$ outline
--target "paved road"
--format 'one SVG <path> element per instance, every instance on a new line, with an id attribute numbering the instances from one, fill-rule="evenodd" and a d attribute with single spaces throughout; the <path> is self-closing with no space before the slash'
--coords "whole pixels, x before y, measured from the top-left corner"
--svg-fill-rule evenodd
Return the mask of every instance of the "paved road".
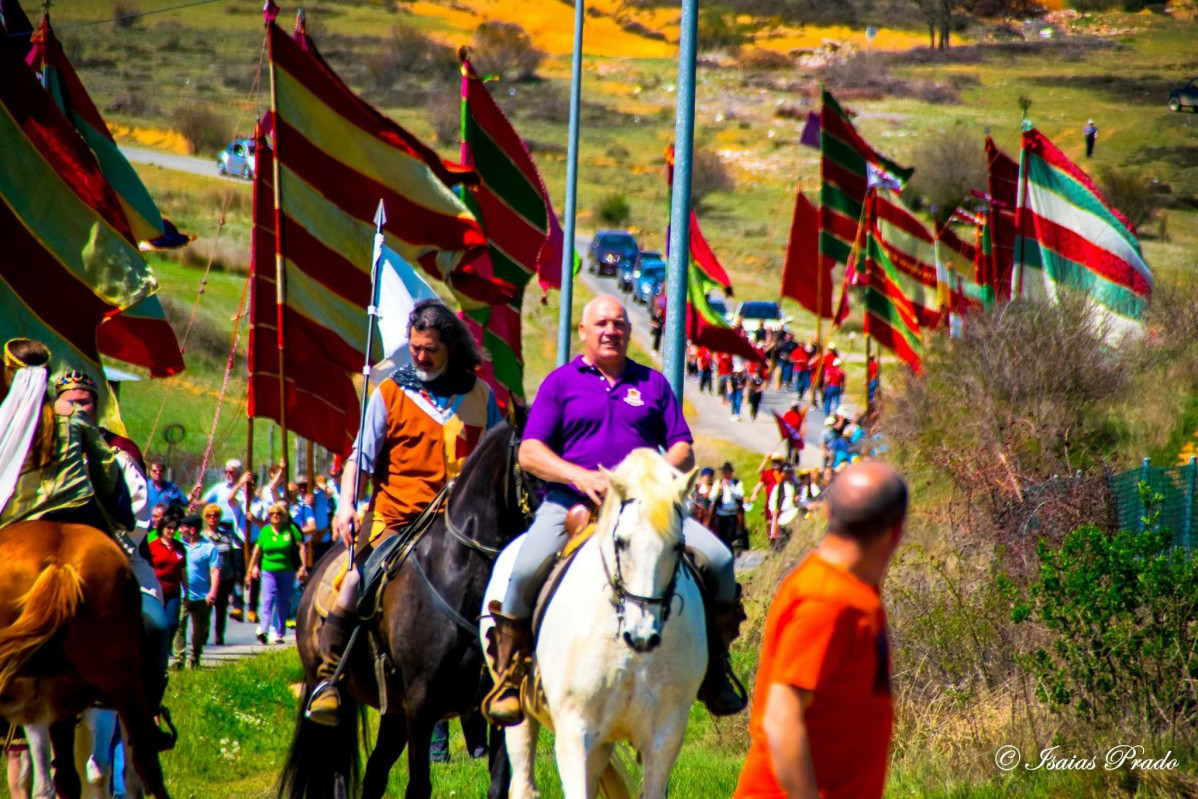
<path id="1" fill-rule="evenodd" d="M 130 162 L 158 166 L 168 169 L 210 177 L 221 177 L 217 169 L 215 160 L 161 152 L 140 148 L 124 146 L 120 149 Z M 229 180 L 241 180 L 229 176 Z"/>
<path id="2" fill-rule="evenodd" d="M 294 647 L 294 630 L 286 629 L 284 644 L 261 644 L 256 640 L 257 624 L 244 623 L 229 619 L 226 626 L 225 646 L 206 645 L 201 657 L 202 664 L 207 667 L 217 666 L 249 656 L 260 654 L 273 648 Z M 212 640 L 211 632 L 208 640 Z"/>

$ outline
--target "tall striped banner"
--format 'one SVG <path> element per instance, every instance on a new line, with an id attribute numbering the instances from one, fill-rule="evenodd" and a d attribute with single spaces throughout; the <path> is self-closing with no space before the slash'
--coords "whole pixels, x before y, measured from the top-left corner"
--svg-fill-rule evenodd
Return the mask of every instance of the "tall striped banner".
<path id="1" fill-rule="evenodd" d="M 63 51 L 46 15 L 32 38 L 33 45 L 27 61 L 39 75 L 43 86 L 93 153 L 104 177 L 116 193 L 134 236 L 139 240 L 150 240 L 162 235 L 164 224 L 159 210 L 136 172 L 115 143 L 103 119 Z M 153 377 L 165 377 L 180 373 L 185 368 L 177 338 L 157 297 L 152 294 L 137 305 L 108 319 L 99 329 L 98 347 L 103 355 L 147 368 Z"/>
<path id="2" fill-rule="evenodd" d="M 1128 331 L 1137 327 L 1150 300 L 1154 281 L 1152 274 L 1143 259 L 1139 243 L 1126 218 L 1106 202 L 1088 176 L 1035 128 L 1023 132 L 1023 185 L 1017 210 L 1016 275 L 1013 285 L 1019 286 L 1021 296 L 1055 299 L 1062 288 L 1078 291 L 1085 295 L 1098 315 L 1116 331 Z"/>
<path id="3" fill-rule="evenodd" d="M 828 262 L 827 269 L 847 263 L 858 235 L 866 195 L 870 185 L 870 169 L 886 181 L 901 186 L 913 173 L 914 169 L 902 167 L 877 153 L 857 132 L 847 113 L 829 92 L 823 89 L 820 132 L 821 169 L 819 253 Z"/>
<path id="4" fill-rule="evenodd" d="M 94 156 L 24 62 L 11 48 L 0 47 L 0 202 L 0 236 L 5 254 L 0 259 L 0 337 L 26 336 L 44 341 L 53 351 L 53 372 L 77 367 L 89 373 L 101 385 L 105 385 L 97 348 L 97 326 L 105 319 L 140 302 L 155 290 L 156 285 L 143 259 L 117 195 L 105 179 Z M 104 401 L 101 410 L 105 423 L 121 428 L 114 406 Z"/>
<path id="5" fill-rule="evenodd" d="M 462 52 L 462 164 L 475 168 L 480 182 L 462 195 L 466 205 L 480 222 L 488 240 L 494 275 L 516 286 L 516 294 L 510 305 L 482 306 L 463 313 L 476 338 L 491 357 L 483 375 L 501 398 L 509 394 L 524 400 L 521 311 L 525 288 L 535 273 L 541 275 L 541 286 L 560 285 L 563 236 L 552 210 L 548 192 L 528 150 L 471 65 L 463 48 Z"/>
<path id="6" fill-rule="evenodd" d="M 900 269 L 891 257 L 892 250 L 883 242 L 877 223 L 878 194 L 872 192 L 867 201 L 864 253 L 867 274 L 865 295 L 864 332 L 880 344 L 892 350 L 902 360 L 910 365 L 918 375 L 922 370 L 922 345 L 919 321 L 916 308 L 904 291 Z"/>
<path id="7" fill-rule="evenodd" d="M 373 220 L 380 198 L 386 206 L 385 244 L 399 256 L 449 285 L 465 309 L 511 302 L 513 285 L 494 276 L 484 235 L 477 221 L 450 186 L 476 177 L 469 170 L 443 162 L 434 151 L 350 91 L 326 63 L 301 27 L 293 39 L 272 23 L 268 27 L 274 112 L 273 175 L 259 166 L 255 253 L 256 297 L 266 288 L 267 242 L 273 247 L 276 267 L 274 289 L 279 302 L 275 323 L 278 348 L 273 371 L 281 369 L 288 382 L 282 406 L 275 388 L 273 404 L 262 394 L 251 398 L 251 414 L 278 417 L 285 411 L 288 427 L 335 452 L 346 451 L 358 421 L 358 397 L 344 388 L 363 362 L 375 227 Z M 272 203 L 273 227 L 266 236 L 265 189 L 266 180 L 277 203 Z M 270 362 L 260 335 L 255 332 L 256 366 L 266 369 Z M 264 380 L 251 379 L 251 392 L 265 391 Z M 318 377 L 296 374 L 299 368 L 313 369 Z M 265 327 L 267 319 L 260 313 L 255 320 Z M 370 357 L 377 361 L 381 345 Z"/>
<path id="8" fill-rule="evenodd" d="M 935 329 L 941 322 L 941 302 L 937 268 L 935 240 L 928 228 L 908 209 L 891 189 L 877 185 L 870 194 L 872 208 L 868 223 L 876 246 L 885 250 L 889 261 L 897 270 L 896 281 L 916 312 L 921 327 Z"/>

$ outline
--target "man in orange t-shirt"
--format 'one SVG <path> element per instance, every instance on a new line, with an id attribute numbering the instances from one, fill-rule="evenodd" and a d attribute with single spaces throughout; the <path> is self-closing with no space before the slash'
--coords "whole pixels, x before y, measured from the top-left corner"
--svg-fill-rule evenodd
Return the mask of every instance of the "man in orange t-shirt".
<path id="1" fill-rule="evenodd" d="M 827 492 L 828 524 L 826 537 L 782 583 L 767 616 L 750 724 L 752 743 L 733 799 L 876 799 L 883 794 L 893 720 L 888 639 L 879 589 L 903 530 L 907 505 L 907 485 L 892 468 L 875 461 L 853 464 L 838 476 Z"/>

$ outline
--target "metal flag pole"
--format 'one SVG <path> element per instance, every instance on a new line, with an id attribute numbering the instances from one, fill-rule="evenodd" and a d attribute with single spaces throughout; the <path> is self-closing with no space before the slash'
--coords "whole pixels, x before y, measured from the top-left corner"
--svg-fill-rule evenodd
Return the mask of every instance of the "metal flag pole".
<path id="1" fill-rule="evenodd" d="M 575 0 L 575 24 L 573 45 L 568 143 L 566 193 L 564 221 L 558 339 L 557 366 L 565 365 L 570 360 L 570 346 L 573 330 L 572 315 L 576 218 L 578 152 L 584 9 L 584 0 Z"/>
<path id="2" fill-rule="evenodd" d="M 677 398 L 681 402 L 684 387 L 685 323 L 689 260 L 689 221 L 691 197 L 694 127 L 697 20 L 697 0 L 682 0 L 681 9 L 678 74 L 676 99 L 675 160 L 674 184 L 671 207 L 666 297 L 667 295 L 666 324 L 664 332 L 663 371 Z"/>
<path id="3" fill-rule="evenodd" d="M 371 273 L 371 289 L 370 302 L 367 308 L 367 332 L 360 398 L 360 416 L 356 444 L 355 473 L 349 499 L 352 508 L 356 509 L 358 504 L 359 486 L 362 480 L 363 442 L 366 424 L 368 394 L 371 369 L 371 356 L 378 317 L 378 274 L 384 242 L 383 227 L 386 221 L 384 203 L 381 198 L 374 219 L 376 230 L 373 245 Z M 348 570 L 352 571 L 354 567 L 356 530 L 354 530 L 347 548 Z"/>

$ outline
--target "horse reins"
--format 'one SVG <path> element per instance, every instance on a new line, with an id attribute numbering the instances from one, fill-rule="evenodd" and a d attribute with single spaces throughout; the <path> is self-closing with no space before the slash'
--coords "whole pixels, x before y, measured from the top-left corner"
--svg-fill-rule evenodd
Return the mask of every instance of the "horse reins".
<path id="1" fill-rule="evenodd" d="M 681 539 L 675 547 L 676 558 L 669 582 L 660 596 L 642 596 L 629 591 L 623 577 L 620 553 L 625 544 L 616 537 L 622 513 L 625 507 L 636 500 L 628 499 L 622 502 L 611 534 L 613 549 L 615 556 L 615 574 L 613 578 L 601 546 L 600 558 L 608 584 L 613 592 L 611 603 L 616 610 L 619 623 L 618 629 L 623 626 L 625 605 L 628 601 L 644 609 L 659 605 L 662 606 L 662 624 L 668 621 L 682 563 L 685 545 Z M 675 506 L 681 518 L 682 512 L 681 507 Z"/>
<path id="2" fill-rule="evenodd" d="M 507 447 L 507 460 L 504 472 L 504 499 L 512 495 L 512 479 L 515 478 L 515 493 L 516 503 L 526 523 L 530 522 L 533 516 L 528 493 L 516 455 L 519 442 L 519 438 L 513 428 Z M 444 515 L 447 532 L 464 546 L 477 552 L 489 561 L 495 561 L 503 547 L 493 547 L 482 543 L 464 532 L 453 522 L 447 501 Z"/>

